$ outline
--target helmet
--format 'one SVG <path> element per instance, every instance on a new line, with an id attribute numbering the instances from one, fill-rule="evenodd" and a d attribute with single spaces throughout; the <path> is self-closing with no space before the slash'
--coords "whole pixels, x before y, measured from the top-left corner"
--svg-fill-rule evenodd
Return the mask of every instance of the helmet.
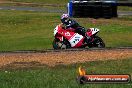
<path id="1" fill-rule="evenodd" d="M 61 19 L 65 19 L 69 18 L 69 15 L 67 14 L 62 14 Z"/>
<path id="2" fill-rule="evenodd" d="M 69 15 L 67 14 L 62 14 L 61 19 L 61 21 L 63 24 L 69 20 Z"/>

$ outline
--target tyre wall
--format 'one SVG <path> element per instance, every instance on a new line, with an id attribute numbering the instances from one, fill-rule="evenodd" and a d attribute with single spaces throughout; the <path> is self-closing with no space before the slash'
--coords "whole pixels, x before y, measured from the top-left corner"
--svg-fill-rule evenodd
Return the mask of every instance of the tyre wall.
<path id="1" fill-rule="evenodd" d="M 108 18 L 117 17 L 117 4 L 114 2 L 104 2 L 97 1 L 93 2 L 69 2 L 68 5 L 68 14 L 72 17 L 84 17 L 99 18 Z"/>

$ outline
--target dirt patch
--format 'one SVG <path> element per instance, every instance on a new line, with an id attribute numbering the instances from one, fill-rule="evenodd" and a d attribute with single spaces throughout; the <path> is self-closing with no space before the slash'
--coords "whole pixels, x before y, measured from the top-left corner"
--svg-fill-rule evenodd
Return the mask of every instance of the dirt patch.
<path id="1" fill-rule="evenodd" d="M 81 63 L 91 61 L 101 60 L 118 59 L 132 58 L 132 49 L 123 49 L 121 50 L 98 50 L 82 51 L 75 51 L 71 52 L 73 51 L 65 52 L 56 52 L 40 53 L 6 53 L 0 54 L 0 68 L 7 67 L 25 67 L 40 66 L 45 65 L 43 64 L 50 66 L 54 66 L 60 64 L 66 64 Z"/>

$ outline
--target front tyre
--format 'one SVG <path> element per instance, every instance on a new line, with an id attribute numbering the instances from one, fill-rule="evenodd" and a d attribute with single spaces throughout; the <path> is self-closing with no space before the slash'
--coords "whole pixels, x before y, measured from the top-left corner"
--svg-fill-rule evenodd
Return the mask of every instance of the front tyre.
<path id="1" fill-rule="evenodd" d="M 89 48 L 95 48 L 93 47 L 97 48 L 95 47 L 100 48 L 105 48 L 105 43 L 104 42 L 100 37 L 96 36 L 95 35 L 94 40 L 89 46 Z"/>
<path id="2" fill-rule="evenodd" d="M 105 43 L 104 42 L 100 37 L 96 36 L 95 36 L 94 40 L 95 38 L 94 46 L 100 48 L 105 48 Z"/>

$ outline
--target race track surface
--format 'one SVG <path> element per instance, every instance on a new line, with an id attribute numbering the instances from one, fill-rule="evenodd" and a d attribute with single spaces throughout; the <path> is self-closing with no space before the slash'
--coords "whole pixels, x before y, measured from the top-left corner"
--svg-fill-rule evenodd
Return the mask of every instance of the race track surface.
<path id="1" fill-rule="evenodd" d="M 85 50 L 77 51 L 79 50 L 71 51 L 72 50 L 66 51 L 50 52 L 31 52 L 33 53 L 29 52 L 20 52 L 14 53 L 16 52 L 12 53 L 0 53 L 0 68 L 15 68 L 32 67 L 38 67 L 46 65 L 51 66 L 59 65 L 61 64 L 65 65 L 69 64 L 80 63 L 92 61 L 105 60 L 110 60 L 123 59 L 132 58 L 132 49 L 105 49 L 107 50 L 103 49 L 98 50 L 94 49 L 96 50 Z"/>

